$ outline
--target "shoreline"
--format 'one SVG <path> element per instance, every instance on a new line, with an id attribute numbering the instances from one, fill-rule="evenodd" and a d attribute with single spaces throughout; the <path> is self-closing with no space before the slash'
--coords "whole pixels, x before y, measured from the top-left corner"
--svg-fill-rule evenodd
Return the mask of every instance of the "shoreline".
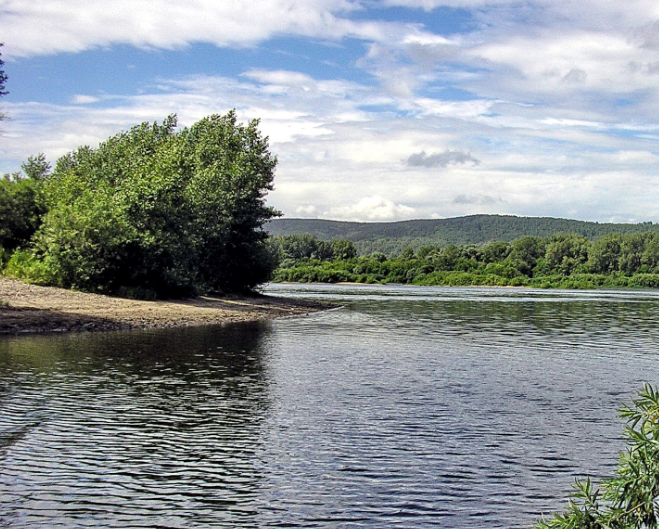
<path id="1" fill-rule="evenodd" d="M 234 295 L 225 297 L 203 296 L 191 299 L 150 301 L 136 300 L 34 285 L 0 276 L 0 336 L 30 333 L 90 332 L 163 328 L 209 325 L 266 320 L 290 316 L 300 316 L 332 308 L 332 304 L 264 295 L 242 296 Z"/>

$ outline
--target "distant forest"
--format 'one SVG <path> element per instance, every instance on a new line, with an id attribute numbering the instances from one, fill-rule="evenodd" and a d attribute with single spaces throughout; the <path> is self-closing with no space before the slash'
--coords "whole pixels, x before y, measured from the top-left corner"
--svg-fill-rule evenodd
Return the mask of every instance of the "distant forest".
<path id="1" fill-rule="evenodd" d="M 634 233 L 659 232 L 659 225 L 648 222 L 635 224 L 621 223 L 602 223 L 545 217 L 524 217 L 497 215 L 473 215 L 463 217 L 440 219 L 414 220 L 395 222 L 346 222 L 316 219 L 273 219 L 264 227 L 272 236 L 309 234 L 322 240 L 344 239 L 353 242 L 359 255 L 368 255 L 374 252 L 381 252 L 389 256 L 398 255 L 408 248 L 415 250 L 429 245 L 443 247 L 450 245 L 479 245 L 497 241 L 512 242 L 524 236 L 545 237 L 563 233 L 577 234 L 594 241 L 606 234 L 615 233 L 623 234 Z"/>

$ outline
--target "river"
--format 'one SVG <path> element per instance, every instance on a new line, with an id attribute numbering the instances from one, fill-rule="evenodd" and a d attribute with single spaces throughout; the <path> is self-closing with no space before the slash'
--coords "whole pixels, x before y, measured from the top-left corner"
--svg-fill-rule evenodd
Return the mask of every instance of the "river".
<path id="1" fill-rule="evenodd" d="M 575 476 L 611 476 L 624 443 L 617 409 L 632 398 L 645 382 L 658 382 L 659 292 L 579 291 L 384 286 L 270 285 L 265 290 L 276 295 L 336 301 L 341 309 L 270 322 L 152 331 L 6 337 L 0 338 L 0 527 L 25 528 L 55 527 L 178 528 L 237 527 L 393 527 L 498 528 L 532 527 L 540 516 L 562 508 Z"/>

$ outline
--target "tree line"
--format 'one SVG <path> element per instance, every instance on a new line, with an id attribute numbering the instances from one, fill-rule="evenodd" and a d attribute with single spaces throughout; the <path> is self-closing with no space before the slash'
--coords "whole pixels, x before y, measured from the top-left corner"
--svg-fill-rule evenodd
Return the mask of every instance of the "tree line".
<path id="1" fill-rule="evenodd" d="M 309 234 L 272 237 L 273 250 L 279 257 L 281 263 L 274 276 L 276 281 L 303 282 L 333 282 L 396 283 L 426 285 L 481 285 L 580 288 L 617 287 L 659 287 L 659 232 L 611 233 L 592 241 L 579 234 L 559 234 L 548 237 L 523 236 L 511 242 L 497 241 L 481 245 L 468 245 L 424 246 L 415 251 L 409 247 L 396 256 L 388 256 L 379 251 L 358 257 L 354 244 L 347 240 L 321 241 Z M 352 249 L 341 255 L 328 255 L 321 249 L 331 245 Z"/>
<path id="2" fill-rule="evenodd" d="M 267 280 L 276 264 L 266 244 L 267 234 L 262 228 L 263 224 L 279 213 L 265 205 L 265 196 L 271 189 L 277 160 L 269 151 L 267 138 L 261 136 L 256 119 L 245 125 L 238 122 L 234 111 L 224 115 L 209 116 L 190 127 L 176 130 L 176 116 L 170 116 L 161 123 L 144 123 L 110 138 L 95 148 L 84 146 L 59 158 L 53 170 L 43 155 L 32 156 L 22 167 L 22 171 L 5 177 L 0 184 L 0 263 L 4 274 L 41 284 L 138 297 L 177 297 L 212 291 L 221 292 L 248 291 Z"/>

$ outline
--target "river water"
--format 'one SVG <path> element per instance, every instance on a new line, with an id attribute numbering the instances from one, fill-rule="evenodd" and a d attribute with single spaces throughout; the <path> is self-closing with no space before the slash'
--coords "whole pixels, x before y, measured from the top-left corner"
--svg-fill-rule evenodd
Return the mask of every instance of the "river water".
<path id="1" fill-rule="evenodd" d="M 598 479 L 613 473 L 623 443 L 617 409 L 659 373 L 658 292 L 587 292 L 504 289 L 374 286 L 271 285 L 265 290 L 276 295 L 334 300 L 343 307 L 307 316 L 262 323 L 155 331 L 8 337 L 0 338 L 0 527 L 25 528 L 57 527 L 178 528 L 235 527 L 397 527 L 494 528 L 531 527 L 540 516 L 562 508 L 575 477 L 589 475 Z"/>

